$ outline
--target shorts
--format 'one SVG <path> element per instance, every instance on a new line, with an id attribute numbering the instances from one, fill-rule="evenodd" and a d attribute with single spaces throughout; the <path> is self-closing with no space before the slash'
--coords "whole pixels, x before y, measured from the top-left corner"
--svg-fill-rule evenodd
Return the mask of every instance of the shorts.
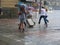
<path id="1" fill-rule="evenodd" d="M 24 23 L 24 16 L 20 15 L 19 14 L 19 19 L 20 23 Z"/>

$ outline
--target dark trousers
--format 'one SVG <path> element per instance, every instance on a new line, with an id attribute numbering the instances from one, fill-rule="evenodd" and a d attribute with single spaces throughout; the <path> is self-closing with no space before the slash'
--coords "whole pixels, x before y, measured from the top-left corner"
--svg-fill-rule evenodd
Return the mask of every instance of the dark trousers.
<path id="1" fill-rule="evenodd" d="M 39 24 L 40 24 L 42 17 L 44 20 L 45 24 L 47 24 L 48 20 L 47 21 L 47 16 L 41 15 L 43 16 L 40 16 L 39 20 Z"/>

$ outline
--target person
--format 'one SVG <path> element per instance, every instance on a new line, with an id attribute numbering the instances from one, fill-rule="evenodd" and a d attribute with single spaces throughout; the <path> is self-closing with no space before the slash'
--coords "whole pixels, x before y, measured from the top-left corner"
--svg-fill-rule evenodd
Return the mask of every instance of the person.
<path id="1" fill-rule="evenodd" d="M 47 19 L 48 15 L 47 17 L 47 11 L 43 6 L 41 9 L 40 19 L 39 17 L 39 22 L 38 23 L 40 24 L 42 18 L 43 18 L 46 25 L 47 27 L 47 22 L 49 22 Z"/>
<path id="2" fill-rule="evenodd" d="M 24 31 L 24 30 L 25 18 L 26 18 L 25 15 L 25 11 L 24 6 L 20 6 L 20 11 L 18 13 L 20 22 L 19 27 L 20 30 L 23 31 Z"/>

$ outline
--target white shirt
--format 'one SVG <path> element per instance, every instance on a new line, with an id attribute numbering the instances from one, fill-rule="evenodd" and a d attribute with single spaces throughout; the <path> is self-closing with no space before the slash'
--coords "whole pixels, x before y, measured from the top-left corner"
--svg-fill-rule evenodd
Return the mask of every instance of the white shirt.
<path id="1" fill-rule="evenodd" d="M 41 14 L 40 15 L 48 16 L 47 15 L 47 13 L 45 9 L 43 8 L 41 8 Z"/>

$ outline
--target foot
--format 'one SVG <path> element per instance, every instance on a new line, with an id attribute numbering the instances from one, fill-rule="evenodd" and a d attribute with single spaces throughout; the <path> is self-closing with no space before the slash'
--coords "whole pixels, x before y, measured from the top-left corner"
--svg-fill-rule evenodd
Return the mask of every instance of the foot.
<path id="1" fill-rule="evenodd" d="M 40 24 L 40 22 L 37 23 Z"/>
<path id="2" fill-rule="evenodd" d="M 20 26 L 18 29 L 20 30 Z"/>
<path id="3" fill-rule="evenodd" d="M 24 32 L 25 29 L 21 29 L 20 32 Z"/>
<path id="4" fill-rule="evenodd" d="M 49 23 L 48 19 L 47 22 Z"/>
<path id="5" fill-rule="evenodd" d="M 24 21 L 24 23 L 26 27 L 26 23 Z"/>
<path id="6" fill-rule="evenodd" d="M 22 32 L 24 32 L 25 29 L 24 28 Z"/>
<path id="7" fill-rule="evenodd" d="M 46 28 L 48 25 L 49 24 L 45 24 Z"/>

